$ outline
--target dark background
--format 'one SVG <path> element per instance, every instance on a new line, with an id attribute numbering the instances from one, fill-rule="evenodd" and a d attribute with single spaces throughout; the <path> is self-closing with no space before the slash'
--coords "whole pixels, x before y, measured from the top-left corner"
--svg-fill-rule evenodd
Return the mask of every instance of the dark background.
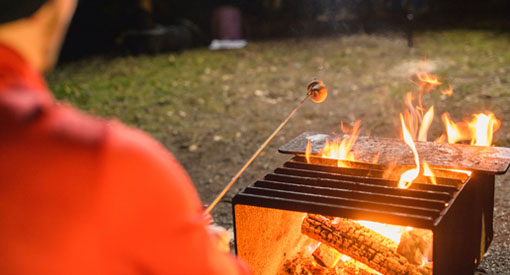
<path id="1" fill-rule="evenodd" d="M 431 0 L 271 0 L 250 1 L 246 0 L 214 0 L 175 1 L 167 0 L 153 0 L 153 12 L 149 14 L 141 9 L 138 0 L 87 0 L 80 1 L 62 52 L 62 61 L 74 60 L 92 54 L 109 54 L 113 55 L 133 53 L 131 49 L 124 44 L 122 38 L 125 33 L 134 30 L 152 29 L 158 24 L 165 26 L 177 26 L 176 31 L 179 35 L 179 26 L 192 24 L 194 28 L 192 41 L 169 48 L 172 50 L 207 45 L 211 38 L 211 15 L 215 8 L 224 5 L 231 5 L 239 7 L 243 15 L 243 33 L 248 40 L 288 37 L 334 35 L 357 32 L 365 32 L 406 31 L 411 27 L 415 30 L 433 30 L 439 28 L 489 28 L 504 31 L 510 30 L 507 18 L 510 17 L 510 1 L 500 0 L 455 0 L 451 1 Z M 413 14 L 413 21 L 408 20 L 408 14 Z M 173 40 L 180 40 L 178 35 Z"/>

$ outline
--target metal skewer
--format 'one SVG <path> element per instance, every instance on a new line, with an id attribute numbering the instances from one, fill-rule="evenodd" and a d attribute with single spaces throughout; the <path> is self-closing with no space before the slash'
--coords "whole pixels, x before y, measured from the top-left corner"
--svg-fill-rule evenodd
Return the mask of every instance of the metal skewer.
<path id="1" fill-rule="evenodd" d="M 325 100 L 327 94 L 327 90 L 322 82 L 323 81 L 314 81 L 308 85 L 308 92 L 305 98 L 301 102 L 290 114 L 279 126 L 265 141 L 244 165 L 235 175 L 222 191 L 218 195 L 210 205 L 206 209 L 204 213 L 206 215 L 210 214 L 212 210 L 228 191 L 236 181 L 246 169 L 255 159 L 280 130 L 284 127 L 287 123 L 309 98 L 312 98 L 312 101 L 319 103 Z"/>

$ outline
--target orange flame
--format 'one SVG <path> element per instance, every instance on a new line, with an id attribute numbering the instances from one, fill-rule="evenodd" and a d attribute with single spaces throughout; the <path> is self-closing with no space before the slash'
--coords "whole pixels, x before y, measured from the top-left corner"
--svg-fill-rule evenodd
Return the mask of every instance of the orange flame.
<path id="1" fill-rule="evenodd" d="M 463 173 L 469 176 L 471 176 L 472 172 L 467 170 L 457 169 L 445 169 L 445 170 L 461 173 Z"/>
<path id="2" fill-rule="evenodd" d="M 434 142 L 440 143 L 444 143 L 446 139 L 446 138 L 445 134 L 442 134 L 442 135 L 435 139 Z"/>
<path id="3" fill-rule="evenodd" d="M 474 115 L 474 119 L 470 122 L 468 124 L 471 131 L 472 135 L 471 145 L 480 146 L 492 146 L 493 133 L 499 129 L 500 125 L 500 121 L 496 118 L 494 114 L 489 112 L 487 115 L 482 113 Z"/>
<path id="4" fill-rule="evenodd" d="M 436 177 L 434 173 L 428 164 L 429 163 L 424 162 L 423 164 L 423 168 L 424 170 L 423 175 L 429 178 L 432 184 L 436 185 L 437 184 Z"/>
<path id="5" fill-rule="evenodd" d="M 406 189 L 410 187 L 413 182 L 418 176 L 420 172 L 420 163 L 417 151 L 411 135 L 406 127 L 403 115 L 400 113 L 400 119 L 401 121 L 403 138 L 405 142 L 412 150 L 416 166 L 417 167 L 406 171 L 402 174 L 401 174 L 398 186 L 400 188 Z"/>
<path id="6" fill-rule="evenodd" d="M 452 121 L 449 114 L 447 113 L 443 113 L 441 117 L 446 128 L 446 135 L 448 143 L 453 144 L 454 144 L 460 141 L 466 140 L 470 140 L 471 138 L 471 134 L 468 127 L 467 123 L 464 122 L 456 123 Z"/>
<path id="7" fill-rule="evenodd" d="M 415 98 L 412 93 L 413 92 L 408 92 L 404 99 L 405 104 L 407 108 L 404 112 L 404 120 L 413 140 L 423 141 L 427 141 L 427 134 L 433 120 L 434 116 L 434 106 L 430 107 L 425 114 L 423 113 L 425 109 L 422 105 L 422 92 L 419 93 L 417 98 L 418 104 L 416 107 L 413 102 Z"/>
<path id="8" fill-rule="evenodd" d="M 410 92 L 406 93 L 404 100 L 406 107 L 405 111 L 399 115 L 402 128 L 402 137 L 405 142 L 412 150 L 416 167 L 408 170 L 401 174 L 398 186 L 400 188 L 408 188 L 419 175 L 421 167 L 419 158 L 414 141 L 428 141 L 428 132 L 432 124 L 435 115 L 433 106 L 425 108 L 422 103 L 422 96 L 437 88 L 443 84 L 436 75 L 435 75 L 423 71 L 415 73 L 418 80 L 419 88 L 416 93 Z M 492 112 L 475 114 L 473 120 L 455 123 L 448 113 L 443 113 L 441 117 L 445 126 L 445 133 L 435 140 L 435 142 L 447 142 L 451 144 L 463 141 L 470 141 L 471 145 L 482 146 L 491 146 L 493 138 L 493 133 L 499 129 L 501 123 Z M 337 138 L 332 141 L 327 140 L 321 152 L 322 157 L 338 160 L 337 164 L 341 167 L 348 167 L 351 165 L 347 161 L 355 161 L 355 157 L 352 151 L 353 146 L 359 136 L 359 132 L 360 121 L 359 120 L 351 127 L 341 124 L 342 131 L 351 135 L 344 138 Z M 423 176 L 428 177 L 431 184 L 437 184 L 436 176 L 433 171 L 427 163 L 423 163 Z M 448 82 L 448 89 L 440 89 L 441 94 L 451 96 L 454 91 Z M 310 162 L 311 146 L 309 141 L 307 146 L 305 156 L 308 162 Z M 378 163 L 379 157 L 378 153 L 371 162 Z M 463 172 L 470 173 L 469 171 L 459 170 Z"/>
<path id="9" fill-rule="evenodd" d="M 418 141 L 427 141 L 427 134 L 434 117 L 434 106 L 431 106 L 424 116 L 420 127 L 418 137 Z"/>
<path id="10" fill-rule="evenodd" d="M 417 72 L 417 77 L 420 82 L 420 85 L 427 85 L 438 86 L 442 84 L 443 83 L 439 81 L 437 76 L 430 74 L 426 72 Z"/>
<path id="11" fill-rule="evenodd" d="M 394 225 L 381 223 L 377 222 L 362 220 L 356 220 L 355 222 L 380 234 L 390 239 L 396 243 L 400 243 L 401 236 L 402 234 L 406 229 L 405 227 L 401 226 Z"/>
<path id="12" fill-rule="evenodd" d="M 448 89 L 441 89 L 441 94 L 449 96 L 452 96 L 453 94 L 453 90 L 450 86 Z"/>
<path id="13" fill-rule="evenodd" d="M 310 141 L 309 139 L 306 147 L 305 156 L 307 163 L 310 163 L 310 157 L 312 149 L 312 146 Z"/>
<path id="14" fill-rule="evenodd" d="M 360 133 L 359 129 L 361 121 L 357 120 L 353 126 L 351 131 L 350 136 L 343 138 L 336 138 L 331 142 L 327 139 L 323 148 L 321 154 L 323 158 L 338 159 L 338 167 L 349 167 L 349 164 L 344 160 L 350 161 L 354 161 L 355 159 L 354 155 L 351 150 Z M 346 132 L 345 127 L 342 122 L 342 129 Z"/>
<path id="15" fill-rule="evenodd" d="M 448 143 L 454 144 L 460 141 L 471 140 L 471 145 L 482 146 L 492 146 L 493 134 L 500 128 L 500 122 L 493 113 L 490 112 L 486 114 L 483 113 L 475 114 L 473 119 L 468 122 L 462 122 L 456 123 L 452 121 L 448 113 L 445 113 L 441 116 L 445 125 Z"/>
<path id="16" fill-rule="evenodd" d="M 414 99 L 412 92 L 408 92 L 405 96 L 404 100 L 406 107 L 407 105 L 407 110 L 404 111 L 404 121 L 406 122 L 406 126 L 414 140 L 418 131 L 419 120 L 421 119 L 421 114 L 419 110 L 419 108 L 420 107 L 416 108 L 413 103 Z"/>

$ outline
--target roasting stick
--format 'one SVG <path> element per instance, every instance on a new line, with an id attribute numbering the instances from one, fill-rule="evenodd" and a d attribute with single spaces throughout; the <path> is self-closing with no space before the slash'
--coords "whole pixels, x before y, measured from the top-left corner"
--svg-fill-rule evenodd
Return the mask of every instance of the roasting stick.
<path id="1" fill-rule="evenodd" d="M 212 210 L 228 191 L 246 169 L 255 159 L 280 130 L 281 130 L 294 115 L 304 104 L 310 97 L 314 103 L 319 103 L 325 100 L 327 96 L 327 90 L 325 86 L 322 81 L 313 81 L 308 85 L 306 97 L 302 101 L 279 126 L 265 141 L 244 165 L 235 175 L 231 180 L 226 186 L 206 209 L 204 213 L 205 215 L 209 215 Z"/>

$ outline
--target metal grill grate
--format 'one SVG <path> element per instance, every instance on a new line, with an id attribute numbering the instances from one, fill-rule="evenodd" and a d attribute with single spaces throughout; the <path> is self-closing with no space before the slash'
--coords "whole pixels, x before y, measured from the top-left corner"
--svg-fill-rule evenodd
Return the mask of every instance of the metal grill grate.
<path id="1" fill-rule="evenodd" d="M 234 203 L 247 203 L 251 202 L 259 206 L 277 207 L 283 209 L 301 211 L 312 213 L 328 213 L 333 216 L 341 216 L 356 219 L 369 219 L 382 222 L 431 228 L 441 214 L 452 202 L 464 183 L 460 179 L 442 177 L 437 179 L 438 185 L 421 182 L 413 183 L 409 189 L 398 188 L 398 181 L 383 179 L 383 169 L 365 168 L 345 168 L 319 164 L 307 164 L 302 157 L 296 157 L 290 161 L 285 163 L 282 168 L 277 168 L 262 179 L 257 181 L 237 195 Z"/>

